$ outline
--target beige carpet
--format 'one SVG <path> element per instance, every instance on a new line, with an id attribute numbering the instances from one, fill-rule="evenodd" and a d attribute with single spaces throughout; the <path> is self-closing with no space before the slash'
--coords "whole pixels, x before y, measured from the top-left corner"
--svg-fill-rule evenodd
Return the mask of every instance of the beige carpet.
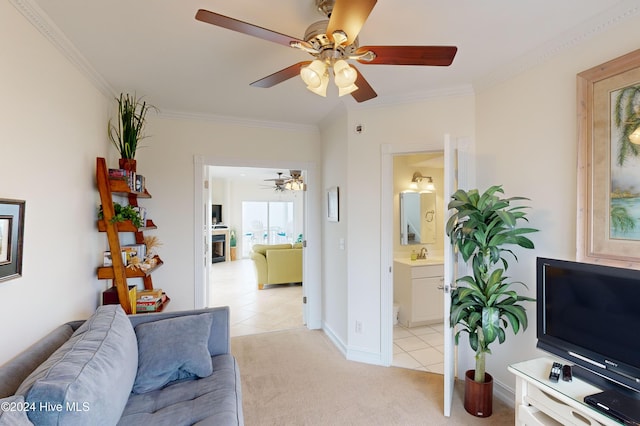
<path id="1" fill-rule="evenodd" d="M 493 416 L 483 419 L 473 417 L 464 410 L 462 403 L 463 383 L 457 383 L 451 418 L 442 416 L 443 392 L 443 377 L 436 374 L 394 367 L 380 367 L 346 360 L 322 331 L 310 331 L 300 327 L 299 329 L 232 338 L 232 351 L 239 363 L 242 378 L 243 406 L 246 425 L 491 425 L 514 425 L 514 413 L 512 409 L 494 398 Z"/>

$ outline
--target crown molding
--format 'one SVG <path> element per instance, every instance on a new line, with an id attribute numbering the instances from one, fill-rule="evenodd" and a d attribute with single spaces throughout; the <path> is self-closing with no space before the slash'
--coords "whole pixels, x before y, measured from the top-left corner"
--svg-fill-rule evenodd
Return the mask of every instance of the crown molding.
<path id="1" fill-rule="evenodd" d="M 488 74 L 473 82 L 473 87 L 476 92 L 486 89 L 508 80 L 526 71 L 542 64 L 570 49 L 582 44 L 598 34 L 604 32 L 626 20 L 640 15 L 640 6 L 638 0 L 623 0 L 615 6 L 591 19 L 569 30 L 550 41 L 522 55 L 519 59 L 503 66 L 498 67 Z"/>
<path id="2" fill-rule="evenodd" d="M 87 77 L 98 90 L 106 96 L 110 97 L 114 96 L 115 91 L 102 76 L 102 75 L 95 70 L 58 27 L 51 20 L 44 11 L 30 0 L 8 0 L 47 40 L 48 40 L 83 74 Z"/>
<path id="3" fill-rule="evenodd" d="M 318 134 L 319 130 L 318 126 L 314 124 L 302 124 L 285 122 L 281 122 L 240 117 L 213 114 L 195 113 L 176 111 L 161 111 L 156 114 L 161 118 L 168 119 L 205 121 L 237 126 L 257 128 L 268 128 L 291 131 Z"/>
<path id="4" fill-rule="evenodd" d="M 354 104 L 347 107 L 351 110 L 362 110 L 378 108 L 382 108 L 414 103 L 427 100 L 447 98 L 447 97 L 470 96 L 474 96 L 474 88 L 470 85 L 462 85 L 460 86 L 448 87 L 425 91 L 417 91 L 401 95 L 385 96 L 384 100 L 377 98 L 362 104 Z"/>

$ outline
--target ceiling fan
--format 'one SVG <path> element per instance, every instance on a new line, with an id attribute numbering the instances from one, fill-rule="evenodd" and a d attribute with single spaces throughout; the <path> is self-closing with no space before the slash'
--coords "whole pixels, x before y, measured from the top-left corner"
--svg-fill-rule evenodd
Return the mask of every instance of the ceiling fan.
<path id="1" fill-rule="evenodd" d="M 278 177 L 270 179 L 265 179 L 265 181 L 273 181 L 274 183 L 273 189 L 278 192 L 283 192 L 287 190 L 305 190 L 306 186 L 304 183 L 302 175 L 300 170 L 290 170 L 290 176 L 283 176 L 284 172 L 277 172 Z"/>
<path id="2" fill-rule="evenodd" d="M 355 60 L 361 64 L 408 65 L 429 66 L 448 66 L 452 63 L 457 51 L 456 46 L 359 46 L 358 34 L 378 0 L 314 0 L 317 7 L 328 19 L 311 24 L 306 31 L 303 40 L 283 34 L 203 9 L 197 11 L 195 18 L 200 21 L 249 35 L 286 46 L 302 50 L 310 54 L 314 59 L 297 63 L 251 83 L 251 86 L 266 88 L 272 87 L 299 74 L 309 90 L 321 96 L 325 96 L 329 80 L 329 68 L 333 70 L 335 84 L 338 86 L 340 96 L 350 94 L 359 103 L 375 98 L 377 94 L 358 70 L 346 61 Z"/>

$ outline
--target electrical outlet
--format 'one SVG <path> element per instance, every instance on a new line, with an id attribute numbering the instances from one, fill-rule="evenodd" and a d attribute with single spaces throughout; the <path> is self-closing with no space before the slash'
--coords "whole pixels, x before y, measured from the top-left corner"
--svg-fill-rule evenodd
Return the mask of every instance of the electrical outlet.
<path id="1" fill-rule="evenodd" d="M 356 321 L 355 326 L 355 332 L 359 334 L 363 333 L 362 332 L 362 322 L 360 321 Z"/>

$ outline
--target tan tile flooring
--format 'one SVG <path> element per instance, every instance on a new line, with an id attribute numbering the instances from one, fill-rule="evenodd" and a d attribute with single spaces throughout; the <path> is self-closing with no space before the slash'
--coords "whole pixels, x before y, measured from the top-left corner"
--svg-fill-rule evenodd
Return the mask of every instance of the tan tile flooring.
<path id="1" fill-rule="evenodd" d="M 210 296 L 209 306 L 230 306 L 231 318 L 231 337 L 303 327 L 302 308 L 302 285 L 281 285 L 265 286 L 265 290 L 258 290 L 253 263 L 251 259 L 238 259 L 240 260 L 216 263 L 212 265 Z M 434 372 L 442 374 L 443 366 L 443 345 L 442 324 L 421 327 L 407 328 L 400 326 L 394 326 L 393 366 Z"/>
<path id="2" fill-rule="evenodd" d="M 265 286 L 264 290 L 258 290 L 253 261 L 249 259 L 241 259 L 234 261 L 220 262 L 212 265 L 210 295 L 209 306 L 229 306 L 231 315 L 231 337 L 237 336 L 262 333 L 266 332 L 303 327 L 302 308 L 302 285 L 298 284 Z"/>

